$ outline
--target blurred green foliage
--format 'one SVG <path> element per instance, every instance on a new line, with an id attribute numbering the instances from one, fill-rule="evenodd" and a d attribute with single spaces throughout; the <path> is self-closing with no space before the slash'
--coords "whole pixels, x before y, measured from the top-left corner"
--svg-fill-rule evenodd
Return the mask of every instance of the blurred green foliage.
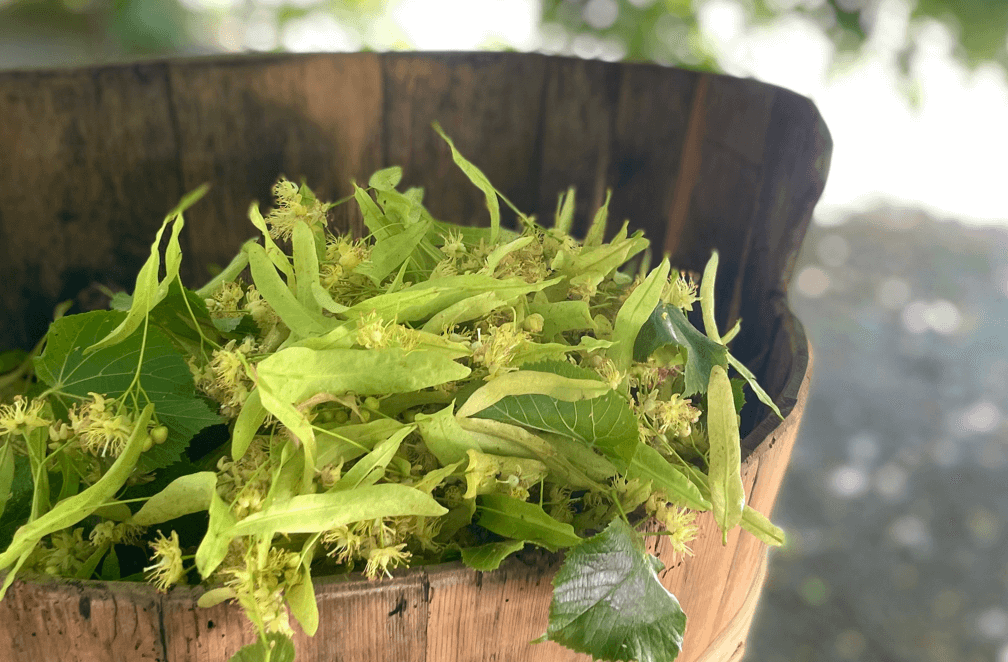
<path id="1" fill-rule="evenodd" d="M 573 32 L 583 32 L 619 39 L 625 46 L 627 59 L 669 61 L 704 69 L 717 69 L 715 55 L 700 37 L 697 9 L 705 0 L 618 0 L 618 14 L 613 24 L 600 28 L 592 23 L 592 0 L 543 0 L 543 22 L 556 23 Z M 927 19 L 936 20 L 948 27 L 958 42 L 954 55 L 973 69 L 986 62 L 995 62 L 1008 67 L 1008 0 L 964 1 L 960 0 L 911 0 L 911 22 Z M 869 40 L 876 14 L 885 0 L 736 0 L 747 12 L 753 24 L 767 24 L 789 14 L 802 15 L 817 24 L 833 42 L 839 54 L 856 57 Z M 905 75 L 909 74 L 909 63 L 916 48 L 915 40 L 911 39 L 898 55 L 898 64 Z"/>
<path id="2" fill-rule="evenodd" d="M 386 10 L 398 0 L 0 0 L 0 67 L 5 60 L 24 63 L 37 56 L 39 65 L 64 64 L 72 56 L 85 63 L 158 55 L 211 53 L 224 49 L 209 24 L 219 26 L 224 19 L 247 23 L 251 16 L 267 13 L 278 28 L 319 10 L 327 11 L 350 30 L 360 32 L 359 25 Z M 541 0 L 541 23 L 561 33 L 570 43 L 580 37 L 609 45 L 608 53 L 625 54 L 626 59 L 657 61 L 716 71 L 716 54 L 702 37 L 698 23 L 698 10 L 707 0 Z M 959 0 L 909 0 L 913 7 L 911 19 L 936 19 L 949 27 L 957 39 L 956 56 L 973 68 L 988 61 L 1008 66 L 1008 0 L 965 1 Z M 885 0 L 734 0 L 745 9 L 751 24 L 768 23 L 790 14 L 802 15 L 820 26 L 836 46 L 840 56 L 856 57 L 871 37 L 874 16 Z M 906 75 L 916 46 L 912 38 L 897 55 L 898 63 Z M 269 42 L 262 50 L 279 49 L 281 45 Z M 481 0 L 471 0 L 474 10 Z"/>

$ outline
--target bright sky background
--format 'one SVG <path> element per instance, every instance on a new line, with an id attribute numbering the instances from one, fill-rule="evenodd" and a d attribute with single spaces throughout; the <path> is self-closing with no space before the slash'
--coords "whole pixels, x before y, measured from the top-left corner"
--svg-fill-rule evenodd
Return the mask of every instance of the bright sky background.
<path id="1" fill-rule="evenodd" d="M 798 16 L 782 19 L 767 27 L 751 26 L 738 0 L 711 0 L 700 4 L 700 26 L 727 72 L 784 86 L 814 99 L 834 138 L 834 154 L 827 186 L 817 211 L 819 223 L 837 222 L 845 212 L 870 208 L 880 201 L 919 206 L 942 218 L 955 218 L 967 222 L 1008 224 L 1008 85 L 1004 71 L 993 66 L 970 72 L 951 58 L 952 37 L 940 24 L 908 25 L 912 0 L 886 0 L 876 19 L 878 27 L 865 57 L 840 72 L 830 72 L 833 45 L 815 24 Z M 559 52 L 568 49 L 581 57 L 621 58 L 620 45 L 583 37 L 572 43 L 553 26 L 539 26 L 540 0 L 392 0 L 384 15 L 368 24 L 363 35 L 348 34 L 333 18 L 319 11 L 285 25 L 282 34 L 267 23 L 250 25 L 244 35 L 245 44 L 268 48 L 278 43 L 293 51 L 356 50 L 364 43 L 378 50 L 407 47 L 423 50 L 467 50 L 508 45 L 524 50 Z M 920 84 L 920 106 L 915 109 L 897 86 L 895 54 L 914 31 L 921 46 L 911 66 Z M 590 0 L 591 20 L 611 21 L 618 6 L 615 0 Z M 185 0 L 192 5 L 227 4 L 234 0 Z M 783 7 L 823 0 L 777 0 Z M 640 6 L 656 0 L 630 0 Z"/>

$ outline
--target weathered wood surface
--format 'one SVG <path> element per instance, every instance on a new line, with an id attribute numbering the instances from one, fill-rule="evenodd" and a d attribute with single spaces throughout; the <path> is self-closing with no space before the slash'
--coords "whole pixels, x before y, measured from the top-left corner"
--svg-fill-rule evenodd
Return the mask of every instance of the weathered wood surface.
<path id="1" fill-rule="evenodd" d="M 129 290 L 165 211 L 186 191 L 207 180 L 214 188 L 185 218 L 183 279 L 191 286 L 204 282 L 209 264 L 224 264 L 254 230 L 245 218 L 249 201 L 270 202 L 269 188 L 279 175 L 305 179 L 323 199 L 339 199 L 380 166 L 404 165 L 404 185 L 422 185 L 434 216 L 458 222 L 486 222 L 482 194 L 464 180 L 429 123 L 438 120 L 457 145 L 519 208 L 550 219 L 559 191 L 578 186 L 576 228 L 583 229 L 611 186 L 611 226 L 627 218 L 683 269 L 700 270 L 713 247 L 721 252 L 717 318 L 723 328 L 742 316 L 745 329 L 734 350 L 755 371 L 787 417 L 757 421 L 758 407 L 744 410 L 746 458 L 742 471 L 749 504 L 769 515 L 783 478 L 807 394 L 810 364 L 804 333 L 785 305 L 785 293 L 796 253 L 826 179 L 831 149 L 829 134 L 811 102 L 791 92 L 752 81 L 647 65 L 616 64 L 517 54 L 352 54 L 189 60 L 65 71 L 0 73 L 0 279 L 0 346 L 28 347 L 43 335 L 55 303 L 71 297 L 84 307 L 95 298 L 94 283 Z M 511 559 L 499 572 L 479 573 L 454 565 L 410 570 L 383 582 L 318 580 L 321 627 L 315 638 L 297 635 L 298 660 L 584 660 L 551 643 L 527 645 L 545 629 L 552 568 Z M 196 610 L 197 589 L 176 589 L 163 597 L 142 586 L 93 582 L 18 583 L 0 605 L 0 659 L 124 660 L 221 661 L 253 638 L 239 609 L 229 605 Z M 738 529 L 723 547 L 712 516 L 705 514 L 693 558 L 672 562 L 663 537 L 649 539 L 669 566 L 661 578 L 690 616 L 681 662 L 739 658 L 765 568 L 766 547 Z M 360 216 L 345 204 L 332 217 L 337 226 L 360 231 Z"/>

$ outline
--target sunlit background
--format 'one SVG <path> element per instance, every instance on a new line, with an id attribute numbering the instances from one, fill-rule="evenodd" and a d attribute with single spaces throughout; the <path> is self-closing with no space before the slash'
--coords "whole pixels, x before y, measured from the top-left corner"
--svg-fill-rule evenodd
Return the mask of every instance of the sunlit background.
<path id="1" fill-rule="evenodd" d="M 941 0 L 253 0 L 0 0 L 0 69 L 85 65 L 158 56 L 257 51 L 457 50 L 512 49 L 608 60 L 643 60 L 752 77 L 789 88 L 815 100 L 836 144 L 829 179 L 796 271 L 790 298 L 815 348 L 816 370 L 804 424 L 774 518 L 789 529 L 790 545 L 773 556 L 770 577 L 745 658 L 753 662 L 841 660 L 872 662 L 1008 662 L 1008 334 L 1008 34 L 1008 2 Z"/>

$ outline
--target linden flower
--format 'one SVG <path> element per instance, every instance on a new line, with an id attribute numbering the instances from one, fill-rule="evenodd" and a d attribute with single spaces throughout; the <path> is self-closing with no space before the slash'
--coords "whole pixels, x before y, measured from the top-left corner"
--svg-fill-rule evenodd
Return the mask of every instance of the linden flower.
<path id="1" fill-rule="evenodd" d="M 224 568 L 222 572 L 231 576 L 225 584 L 234 590 L 239 603 L 245 607 L 246 611 L 262 624 L 268 633 L 277 632 L 292 636 L 293 632 L 290 626 L 288 614 L 284 604 L 284 594 L 285 588 L 292 586 L 300 580 L 300 554 L 275 548 L 270 548 L 265 558 L 261 559 L 256 549 L 249 549 L 235 567 Z"/>
<path id="2" fill-rule="evenodd" d="M 129 523 L 117 523 L 107 520 L 101 522 L 94 527 L 89 536 L 92 545 L 99 547 L 106 544 L 123 544 L 130 545 L 136 543 L 143 528 L 137 525 Z"/>
<path id="3" fill-rule="evenodd" d="M 111 406 L 115 401 L 108 402 L 101 394 L 90 392 L 91 397 L 69 411 L 71 427 L 78 437 L 83 448 L 94 455 L 118 457 L 123 451 L 133 431 L 133 421 L 127 413 L 117 413 L 112 411 Z"/>
<path id="4" fill-rule="evenodd" d="M 320 283 L 326 290 L 330 290 L 337 285 L 344 275 L 342 267 L 338 264 L 328 263 L 320 266 Z"/>
<path id="5" fill-rule="evenodd" d="M 444 549 L 445 545 L 434 540 L 440 533 L 443 522 L 442 518 L 434 517 L 411 516 L 400 518 L 399 529 L 413 537 L 414 541 L 424 550 L 432 552 L 439 552 Z"/>
<path id="6" fill-rule="evenodd" d="M 458 274 L 458 271 L 454 263 L 454 259 L 450 258 L 447 258 L 437 263 L 431 273 L 428 279 L 433 280 L 450 277 Z"/>
<path id="7" fill-rule="evenodd" d="M 269 449 L 263 437 L 255 437 L 245 454 L 239 461 L 235 462 L 226 456 L 219 459 L 217 466 L 217 491 L 223 500 L 234 503 L 233 514 L 240 519 L 260 509 L 270 486 L 271 472 L 259 470 L 262 466 L 270 466 L 270 458 Z"/>
<path id="8" fill-rule="evenodd" d="M 390 568 L 395 568 L 401 565 L 408 565 L 408 561 L 411 555 L 408 551 L 404 551 L 406 546 L 404 543 L 396 545 L 371 549 L 368 553 L 368 559 L 365 570 L 365 575 L 370 579 L 375 579 L 380 572 L 387 577 L 391 578 Z"/>
<path id="9" fill-rule="evenodd" d="M 339 275 L 351 272 L 361 263 L 368 259 L 370 255 L 370 247 L 362 241 L 355 241 L 343 236 L 329 239 L 326 246 L 326 261 L 339 269 Z"/>
<path id="10" fill-rule="evenodd" d="M 550 517 L 562 523 L 572 523 L 574 515 L 574 505 L 571 499 L 571 492 L 569 488 L 560 486 L 554 484 L 549 486 L 547 509 Z"/>
<path id="11" fill-rule="evenodd" d="M 245 369 L 246 357 L 256 349 L 253 338 L 249 335 L 238 347 L 235 340 L 231 340 L 222 348 L 213 351 L 211 362 L 202 370 L 190 361 L 190 369 L 193 373 L 196 386 L 220 404 L 220 412 L 228 418 L 234 418 L 244 403 L 253 384 Z"/>
<path id="12" fill-rule="evenodd" d="M 11 404 L 0 405 L 0 436 L 15 433 L 27 434 L 38 428 L 47 427 L 52 424 L 53 420 L 42 415 L 42 410 L 45 404 L 45 400 L 33 399 L 30 403 L 18 394 Z"/>
<path id="13" fill-rule="evenodd" d="M 623 380 L 624 376 L 616 367 L 615 363 L 611 360 L 606 358 L 601 361 L 601 363 L 597 370 L 598 373 L 613 390 L 618 390 L 619 387 Z"/>
<path id="14" fill-rule="evenodd" d="M 316 469 L 316 478 L 321 486 L 325 489 L 329 489 L 338 482 L 341 477 L 342 469 L 342 461 L 336 464 L 330 463 L 320 468 Z"/>
<path id="15" fill-rule="evenodd" d="M 447 236 L 442 235 L 444 242 L 441 250 L 449 259 L 455 259 L 465 252 L 465 248 L 461 232 L 449 231 Z"/>
<path id="16" fill-rule="evenodd" d="M 368 315 L 358 319 L 358 329 L 356 337 L 357 344 L 368 349 L 391 347 L 401 347 L 408 350 L 415 348 L 419 340 L 418 335 L 415 331 L 393 322 L 386 322 L 373 311 Z"/>
<path id="17" fill-rule="evenodd" d="M 49 537 L 52 547 L 43 553 L 43 571 L 47 574 L 57 576 L 70 576 L 78 571 L 92 551 L 90 545 L 83 540 L 83 528 L 77 528 L 72 531 L 66 530 L 55 532 Z"/>
<path id="18" fill-rule="evenodd" d="M 304 221 L 311 227 L 325 227 L 325 206 L 316 201 L 304 202 L 304 196 L 297 185 L 286 179 L 282 179 L 274 186 L 273 190 L 277 205 L 264 219 L 269 227 L 270 233 L 275 239 L 287 240 L 291 238 L 294 228 L 299 220 Z"/>
<path id="19" fill-rule="evenodd" d="M 688 281 L 684 274 L 680 274 L 675 280 L 670 280 L 663 289 L 661 299 L 666 303 L 677 307 L 684 311 L 691 311 L 693 304 L 699 300 L 697 293 L 697 286 L 690 278 Z"/>
<path id="20" fill-rule="evenodd" d="M 347 525 L 342 525 L 324 533 L 322 543 L 331 548 L 327 555 L 334 557 L 336 562 L 340 564 L 349 562 L 358 555 L 366 537 L 360 533 L 355 526 L 353 530 Z"/>
<path id="21" fill-rule="evenodd" d="M 210 298 L 204 299 L 207 307 L 212 316 L 216 317 L 232 315 L 236 313 L 239 309 L 238 304 L 245 295 L 245 290 L 240 282 L 232 281 L 226 281 L 219 286 Z"/>
<path id="22" fill-rule="evenodd" d="M 358 320 L 358 329 L 356 338 L 357 344 L 367 349 L 382 348 L 387 346 L 390 340 L 388 332 L 393 323 L 386 323 L 373 311 L 368 315 Z"/>
<path id="23" fill-rule="evenodd" d="M 491 329 L 490 337 L 486 342 L 478 341 L 474 350 L 473 358 L 487 367 L 489 373 L 487 379 L 492 379 L 506 372 L 517 370 L 516 366 L 511 365 L 516 350 L 530 339 L 529 334 L 523 331 L 516 330 L 514 323 L 506 323 Z"/>
<path id="24" fill-rule="evenodd" d="M 144 568 L 148 580 L 155 584 L 158 590 L 164 592 L 179 581 L 183 576 L 182 556 L 177 532 L 173 530 L 170 538 L 165 538 L 162 533 L 158 530 L 158 539 L 150 543 L 154 553 L 155 563 Z"/>
<path id="25" fill-rule="evenodd" d="M 701 413 L 699 409 L 692 406 L 690 399 L 684 399 L 678 394 L 673 394 L 670 400 L 658 402 L 652 415 L 658 426 L 659 431 L 663 433 L 671 429 L 679 437 L 686 437 L 690 435 L 692 425 L 698 421 Z"/>
<path id="26" fill-rule="evenodd" d="M 629 512 L 635 509 L 650 498 L 651 494 L 651 481 L 644 482 L 637 478 L 634 478 L 628 481 L 623 476 L 618 476 L 613 479 L 612 484 L 618 495 L 624 511 Z"/>
<path id="27" fill-rule="evenodd" d="M 653 494 L 648 500 L 646 506 L 648 513 L 664 526 L 668 533 L 667 538 L 676 554 L 692 556 L 692 551 L 688 545 L 696 536 L 698 532 L 698 527 L 695 522 L 695 513 L 685 509 L 680 509 L 666 502 L 663 496 L 659 494 Z"/>
<path id="28" fill-rule="evenodd" d="M 278 322 L 279 318 L 273 309 L 262 297 L 254 285 L 249 285 L 245 295 L 246 303 L 245 307 L 261 331 L 268 331 L 274 327 Z"/>

